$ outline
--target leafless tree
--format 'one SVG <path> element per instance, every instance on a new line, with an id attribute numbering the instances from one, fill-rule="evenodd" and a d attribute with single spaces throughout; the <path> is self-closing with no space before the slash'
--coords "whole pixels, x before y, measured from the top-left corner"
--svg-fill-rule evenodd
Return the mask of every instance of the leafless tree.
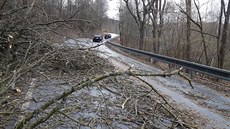
<path id="1" fill-rule="evenodd" d="M 152 1 L 148 0 L 148 2 L 150 5 L 150 9 L 149 16 L 151 21 L 152 27 L 152 32 L 154 44 L 153 47 L 154 47 L 153 49 L 155 53 L 159 53 L 161 41 L 162 32 L 164 20 L 163 18 L 164 12 L 166 5 L 166 0 L 163 1 L 163 5 L 162 2 L 162 0 L 154 0 Z M 159 23 L 158 25 L 158 21 L 159 19 Z"/>
<path id="2" fill-rule="evenodd" d="M 145 40 L 145 33 L 147 18 L 149 10 L 149 3 L 146 2 L 146 0 L 136 0 L 132 1 L 128 0 L 124 0 L 125 3 L 128 10 L 134 19 L 138 27 L 139 31 L 139 42 L 138 47 L 141 51 L 143 49 L 143 45 Z M 131 6 L 134 5 L 134 8 L 129 7 Z"/>
<path id="3" fill-rule="evenodd" d="M 186 0 L 186 7 L 187 21 L 187 37 L 186 35 L 187 42 L 185 52 L 186 50 L 186 60 L 190 61 L 191 60 L 190 57 L 190 53 L 191 39 L 190 40 L 191 36 L 191 21 L 190 20 L 192 11 L 191 6 L 191 0 Z"/>
<path id="4" fill-rule="evenodd" d="M 123 0 L 120 3 L 119 13 L 119 17 L 120 21 L 119 22 L 120 36 L 121 44 L 126 45 L 124 46 L 135 47 L 133 48 L 137 47 L 139 42 L 135 42 L 139 40 L 138 36 L 139 37 L 138 27 L 136 23 L 133 19 L 133 17 L 128 10 L 126 6 L 125 4 L 124 6 Z M 130 8 L 132 8 L 131 6 Z"/>
<path id="5" fill-rule="evenodd" d="M 224 68 L 224 67 L 226 52 L 227 41 L 229 28 L 229 24 L 230 8 L 230 3 L 228 0 L 228 3 L 227 10 L 222 12 L 224 12 L 224 14 L 225 18 L 222 32 L 222 36 L 220 41 L 221 43 L 219 53 L 219 68 Z M 224 4 L 225 6 L 224 0 L 221 0 L 221 10 L 225 10 L 224 8 L 225 8 Z"/>
<path id="6" fill-rule="evenodd" d="M 139 17 L 143 18 L 143 9 L 147 7 L 148 13 L 145 22 L 144 40 L 143 49 L 154 52 L 168 55 L 183 59 L 217 67 L 224 68 L 223 64 L 229 64 L 229 60 L 223 59 L 223 56 L 225 58 L 229 56 L 228 52 L 228 32 L 226 28 L 229 25 L 225 24 L 228 20 L 228 8 L 227 4 L 222 1 L 220 5 L 222 6 L 220 10 L 211 10 L 214 3 L 218 5 L 219 4 L 214 2 L 205 3 L 204 5 L 200 6 L 199 2 L 195 0 L 189 0 L 181 1 L 176 7 L 174 3 L 170 1 L 154 0 L 150 1 L 150 0 L 145 1 L 145 4 L 142 4 L 143 1 L 139 0 L 135 1 L 129 0 L 122 0 L 125 1 L 126 8 L 123 8 L 123 12 L 128 11 L 134 20 L 129 19 L 126 13 L 121 21 L 123 30 L 122 29 L 121 39 L 127 39 L 131 40 L 135 40 L 137 35 L 135 29 L 140 33 L 141 28 L 139 23 L 143 23 L 143 19 L 139 20 L 137 14 L 136 3 L 140 3 L 138 7 L 140 13 Z M 217 12 L 221 12 L 218 18 Z M 149 30 L 152 30 L 152 34 L 149 34 Z M 202 11 L 205 6 L 206 12 Z M 137 26 L 132 26 L 134 22 Z M 229 69 L 229 66 L 224 67 Z M 125 44 L 125 40 L 123 43 Z"/>

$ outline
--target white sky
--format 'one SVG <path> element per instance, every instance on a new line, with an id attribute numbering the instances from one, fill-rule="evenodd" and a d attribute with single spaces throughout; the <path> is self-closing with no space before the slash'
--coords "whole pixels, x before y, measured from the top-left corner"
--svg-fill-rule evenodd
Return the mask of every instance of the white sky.
<path id="1" fill-rule="evenodd" d="M 109 18 L 114 19 L 118 19 L 119 8 L 118 10 L 119 6 L 119 0 L 108 0 L 108 9 L 107 14 Z"/>

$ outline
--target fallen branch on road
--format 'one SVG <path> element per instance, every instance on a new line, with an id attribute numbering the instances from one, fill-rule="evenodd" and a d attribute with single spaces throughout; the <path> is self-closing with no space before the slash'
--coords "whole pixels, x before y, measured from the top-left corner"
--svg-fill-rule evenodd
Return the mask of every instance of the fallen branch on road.
<path id="1" fill-rule="evenodd" d="M 74 92 L 78 91 L 97 82 L 110 77 L 121 76 L 126 76 L 124 75 L 133 76 L 149 76 L 154 77 L 158 76 L 165 77 L 174 75 L 179 74 L 179 72 L 182 70 L 177 70 L 170 73 L 156 73 L 158 74 L 152 73 L 135 73 L 129 70 L 127 71 L 117 72 L 107 73 L 109 74 L 104 74 L 94 78 L 83 81 L 76 85 L 71 88 L 71 89 L 64 92 L 60 95 L 57 96 L 52 99 L 51 99 L 40 107 L 41 108 L 36 109 L 32 112 L 27 115 L 20 121 L 18 123 L 15 127 L 15 129 L 20 129 L 24 128 L 27 123 L 35 116 L 39 114 L 40 112 L 45 110 L 53 104 L 57 102 L 57 101 L 67 97 L 68 96 Z M 162 98 L 164 98 L 163 95 Z"/>

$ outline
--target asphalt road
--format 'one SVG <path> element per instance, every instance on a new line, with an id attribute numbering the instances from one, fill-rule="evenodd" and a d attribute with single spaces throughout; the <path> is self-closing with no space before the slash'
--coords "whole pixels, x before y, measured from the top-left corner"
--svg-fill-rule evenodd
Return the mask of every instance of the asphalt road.
<path id="1" fill-rule="evenodd" d="M 189 83 L 178 76 L 173 76 L 169 78 L 157 77 L 141 77 L 146 81 L 151 84 L 162 93 L 167 96 L 171 98 L 171 100 L 184 107 L 193 110 L 197 112 L 202 116 L 208 119 L 210 123 L 207 123 L 206 128 L 230 128 L 230 98 L 226 97 L 215 91 L 209 88 L 204 85 L 193 82 L 194 88 L 193 90 L 189 85 Z M 107 46 L 103 45 L 96 49 L 101 50 L 100 56 L 109 59 L 116 67 L 120 69 L 125 70 L 131 66 L 136 70 L 150 72 L 159 73 L 163 72 L 163 71 L 154 67 L 145 64 L 140 61 L 130 58 L 111 50 Z M 113 38 L 119 35 L 113 34 L 112 33 L 112 38 Z"/>
<path id="2" fill-rule="evenodd" d="M 230 98 L 223 95 L 201 84 L 193 82 L 194 88 L 195 89 L 191 89 L 188 82 L 184 80 L 178 76 L 173 76 L 169 78 L 157 77 L 141 77 L 146 81 L 163 94 L 169 97 L 171 102 L 175 103 L 181 107 L 187 109 L 192 110 L 198 113 L 203 117 L 210 121 L 203 127 L 208 128 L 213 128 L 230 129 L 230 120 L 229 116 L 230 108 Z M 163 71 L 157 68 L 150 66 L 139 61 L 118 53 L 108 48 L 104 43 L 105 41 L 101 43 L 96 43 L 92 42 L 92 39 L 83 38 L 74 40 L 72 39 L 66 41 L 65 44 L 70 47 L 76 47 L 87 48 L 95 46 L 101 44 L 98 48 L 93 48 L 99 51 L 99 56 L 108 59 L 116 67 L 121 70 L 127 70 L 131 66 L 133 66 L 133 69 L 144 72 L 162 73 Z M 27 102 L 23 104 L 22 108 L 26 110 L 33 110 L 43 103 L 51 97 L 52 99 L 51 90 L 55 94 L 63 92 L 63 87 L 59 88 L 45 85 L 40 87 L 41 89 L 31 90 L 27 94 L 27 98 L 29 99 L 33 96 L 37 96 L 38 99 L 41 94 L 47 94 L 46 98 L 39 103 Z M 30 85 L 31 89 L 33 89 L 34 85 L 37 80 L 33 79 Z M 119 35 L 112 34 L 112 39 Z M 64 87 L 67 89 L 69 87 Z"/>

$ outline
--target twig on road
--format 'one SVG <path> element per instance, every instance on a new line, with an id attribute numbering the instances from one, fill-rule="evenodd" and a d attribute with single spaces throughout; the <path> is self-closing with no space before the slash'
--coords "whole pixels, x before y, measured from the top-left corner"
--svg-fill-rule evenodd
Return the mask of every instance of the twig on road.
<path id="1" fill-rule="evenodd" d="M 80 125 L 86 126 L 87 127 L 91 127 L 89 125 L 79 121 L 74 118 L 73 118 L 65 113 L 59 110 L 56 112 L 64 116 L 74 122 Z"/>
<path id="2" fill-rule="evenodd" d="M 29 121 L 36 115 L 37 115 L 42 111 L 46 110 L 51 105 L 55 103 L 59 100 L 64 98 L 68 96 L 74 92 L 75 92 L 93 84 L 94 83 L 110 77 L 120 76 L 124 76 L 125 75 L 137 77 L 138 76 L 160 76 L 164 77 L 174 75 L 179 73 L 180 71 L 181 70 L 177 70 L 170 73 L 156 73 L 158 74 L 152 73 L 134 73 L 130 71 L 114 72 L 106 74 L 101 75 L 97 77 L 92 78 L 85 81 L 83 81 L 78 84 L 74 86 L 70 89 L 64 92 L 60 95 L 57 96 L 52 99 L 51 99 L 40 107 L 41 108 L 36 109 L 32 112 L 25 116 L 25 118 L 19 122 L 18 123 L 15 127 L 15 129 L 20 129 L 24 128 L 24 127 L 27 123 Z M 153 88 L 154 91 L 161 96 L 164 101 L 168 103 L 166 99 L 155 89 Z M 150 86 L 151 86 L 150 84 L 146 83 L 147 84 Z M 52 111 L 51 114 L 53 113 Z"/>
<path id="3" fill-rule="evenodd" d="M 122 103 L 121 108 L 124 109 L 125 107 L 125 105 L 128 101 L 129 99 L 130 101 L 131 97 L 127 97 L 129 98 L 126 98 L 124 102 Z"/>

